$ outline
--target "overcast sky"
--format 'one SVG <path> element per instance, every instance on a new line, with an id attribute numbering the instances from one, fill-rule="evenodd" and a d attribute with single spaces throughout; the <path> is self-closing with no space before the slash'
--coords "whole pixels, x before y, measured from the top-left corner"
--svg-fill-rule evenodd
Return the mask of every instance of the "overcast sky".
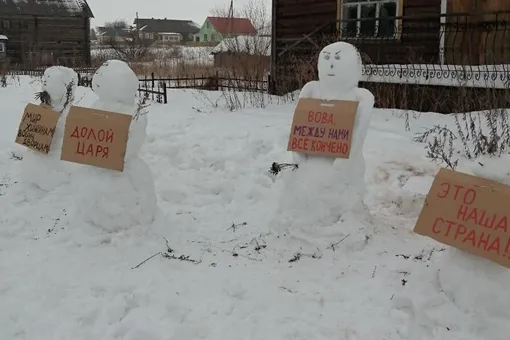
<path id="1" fill-rule="evenodd" d="M 106 21 L 112 21 L 118 19 L 126 19 L 130 25 L 132 24 L 137 12 L 140 18 L 161 18 L 194 20 L 197 24 L 202 25 L 205 19 L 210 13 L 211 9 L 217 7 L 228 7 L 230 0 L 87 0 L 88 3 L 91 8 L 95 18 L 92 20 L 91 27 L 101 26 Z M 234 0 L 234 7 L 240 9 L 250 0 Z M 271 0 L 257 0 L 267 4 L 269 10 Z"/>

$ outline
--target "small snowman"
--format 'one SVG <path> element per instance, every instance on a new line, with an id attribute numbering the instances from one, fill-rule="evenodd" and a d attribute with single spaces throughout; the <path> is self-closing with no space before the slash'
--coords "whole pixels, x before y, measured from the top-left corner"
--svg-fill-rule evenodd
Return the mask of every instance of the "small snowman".
<path id="1" fill-rule="evenodd" d="M 349 159 L 315 156 L 293 151 L 293 161 L 300 166 L 298 170 L 286 174 L 282 199 L 278 216 L 273 229 L 279 234 L 304 234 L 303 238 L 308 238 L 314 234 L 327 238 L 336 236 L 338 229 L 347 230 L 344 226 L 330 228 L 338 222 L 347 222 L 358 219 L 352 213 L 367 217 L 362 200 L 365 187 L 365 161 L 362 150 L 369 126 L 374 104 L 374 97 L 367 89 L 357 87 L 362 75 L 362 61 L 359 53 L 353 45 L 343 42 L 336 42 L 325 47 L 320 53 L 318 60 L 318 68 L 319 80 L 307 83 L 300 92 L 299 98 L 311 98 L 325 100 L 343 100 L 359 102 L 353 130 L 350 155 Z"/>
<path id="2" fill-rule="evenodd" d="M 117 60 L 108 60 L 95 73 L 92 80 L 93 90 L 98 97 L 97 101 L 93 104 L 93 108 L 126 114 L 133 116 L 129 131 L 125 158 L 124 171 L 120 172 L 89 166 L 85 166 L 78 171 L 73 179 L 77 198 L 76 212 L 84 221 L 108 232 L 115 232 L 128 229 L 137 225 L 146 225 L 153 222 L 159 210 L 152 172 L 148 165 L 139 157 L 139 153 L 145 141 L 146 135 L 147 119 L 146 115 L 140 114 L 135 98 L 138 87 L 138 80 L 135 74 L 125 62 Z"/>
<path id="3" fill-rule="evenodd" d="M 442 290 L 458 308 L 467 314 L 473 315 L 482 320 L 487 319 L 505 322 L 510 318 L 510 311 L 508 307 L 510 303 L 510 296 L 507 292 L 507 288 L 510 284 L 510 270 L 498 264 L 450 246 L 442 255 L 438 265 L 438 275 Z M 482 155 L 472 160 L 466 160 L 462 162 L 462 172 L 475 176 L 495 181 L 510 186 L 510 154 L 503 154 L 500 156 Z"/>
<path id="4" fill-rule="evenodd" d="M 50 106 L 52 110 L 60 113 L 60 117 L 56 126 L 49 153 L 45 155 L 35 151 L 28 149 L 22 160 L 21 165 L 20 175 L 24 184 L 34 186 L 46 192 L 48 192 L 61 185 L 69 182 L 70 168 L 74 165 L 60 161 L 61 152 L 67 115 L 74 101 L 78 82 L 78 76 L 76 72 L 69 68 L 61 66 L 55 66 L 46 69 L 43 76 L 42 83 L 42 88 L 38 96 L 42 103 Z"/>

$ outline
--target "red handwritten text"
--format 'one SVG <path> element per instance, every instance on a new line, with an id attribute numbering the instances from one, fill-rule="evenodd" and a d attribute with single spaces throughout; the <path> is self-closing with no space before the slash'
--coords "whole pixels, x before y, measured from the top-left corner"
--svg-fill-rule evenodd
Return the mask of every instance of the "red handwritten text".
<path id="1" fill-rule="evenodd" d="M 292 150 L 301 151 L 326 152 L 340 154 L 348 154 L 349 150 L 349 144 L 345 143 L 333 141 L 327 141 L 315 140 L 307 138 L 301 138 L 293 137 L 291 143 Z"/>
<path id="2" fill-rule="evenodd" d="M 324 112 L 319 112 L 309 111 L 308 116 L 308 122 L 312 122 L 316 123 L 325 124 L 335 125 L 333 118 L 334 118 L 334 115 L 330 113 Z"/>
<path id="3" fill-rule="evenodd" d="M 82 141 L 78 141 L 76 151 L 76 153 L 80 155 L 104 158 L 108 158 L 109 154 L 109 147 L 103 144 L 109 143 L 113 143 L 114 138 L 114 134 L 111 129 L 107 130 L 101 129 L 97 131 L 92 128 L 86 127 L 79 127 L 77 126 L 71 135 L 71 139 L 72 138 L 82 139 Z"/>
<path id="4" fill-rule="evenodd" d="M 510 237 L 505 237 L 503 240 L 500 236 L 489 234 L 491 233 L 482 231 L 476 228 L 472 228 L 460 223 L 446 219 L 442 217 L 437 217 L 433 224 L 432 231 L 436 234 L 441 234 L 446 237 L 468 244 L 471 246 L 486 252 L 493 252 L 501 256 L 508 255 L 510 254 Z"/>
<path id="5" fill-rule="evenodd" d="M 326 133 L 326 128 L 323 128 L 303 125 L 299 125 L 294 127 L 293 134 L 297 136 L 306 137 L 310 137 L 323 138 Z"/>
<path id="6" fill-rule="evenodd" d="M 464 204 L 471 205 L 475 201 L 476 197 L 476 191 L 472 188 L 467 189 L 463 186 L 458 184 L 452 185 L 445 182 L 440 184 L 442 192 L 438 193 L 438 197 L 442 199 L 451 197 L 453 193 L 453 200 L 456 201 L 461 199 Z"/>

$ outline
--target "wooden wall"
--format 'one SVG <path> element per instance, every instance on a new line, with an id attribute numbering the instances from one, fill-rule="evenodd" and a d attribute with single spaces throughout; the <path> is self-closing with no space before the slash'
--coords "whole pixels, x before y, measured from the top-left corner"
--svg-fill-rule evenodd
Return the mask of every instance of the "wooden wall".
<path id="1" fill-rule="evenodd" d="M 447 18 L 448 22 L 445 47 L 446 51 L 446 62 L 449 64 L 464 64 L 469 65 L 492 64 L 510 64 L 510 0 L 448 0 L 448 4 L 447 8 L 448 14 L 459 14 Z"/>
<path id="2" fill-rule="evenodd" d="M 334 41 L 343 40 L 350 42 L 358 47 L 363 57 L 365 63 L 384 64 L 435 63 L 439 61 L 441 0 L 402 0 L 401 13 L 404 18 L 399 23 L 399 34 L 397 39 L 359 39 L 341 38 L 341 32 L 337 31 L 336 17 L 341 17 L 341 11 L 337 6 L 342 3 L 337 0 L 273 0 L 273 18 L 271 74 L 274 82 L 271 87 L 271 93 L 283 93 L 297 89 L 306 78 L 310 79 L 316 76 L 315 64 L 317 54 L 323 46 Z M 302 39 L 309 33 L 314 33 L 308 38 Z M 288 67 L 297 64 L 294 69 Z M 295 79 L 297 74 L 302 79 Z"/>
<path id="3" fill-rule="evenodd" d="M 214 67 L 221 68 L 227 67 L 233 70 L 236 74 L 232 75 L 237 78 L 245 77 L 249 79 L 263 79 L 270 67 L 270 57 L 263 55 L 251 55 L 240 53 L 218 53 L 214 55 Z"/>
<path id="4" fill-rule="evenodd" d="M 79 66 L 90 65 L 90 19 L 81 17 L 58 18 L 50 17 L 21 16 L 19 17 L 2 17 L 2 19 L 10 21 L 10 29 L 2 29 L 2 34 L 7 35 L 9 39 L 7 46 L 7 53 L 11 63 L 22 64 L 28 66 L 41 66 L 54 64 L 58 64 L 70 66 Z"/>

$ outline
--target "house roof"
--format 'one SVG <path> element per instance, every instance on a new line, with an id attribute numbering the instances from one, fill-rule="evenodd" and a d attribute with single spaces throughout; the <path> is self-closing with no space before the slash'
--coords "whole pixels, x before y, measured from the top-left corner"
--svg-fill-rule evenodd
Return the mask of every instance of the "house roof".
<path id="1" fill-rule="evenodd" d="M 102 27 L 97 27 L 97 33 L 99 36 L 116 37 L 114 36 L 125 37 L 130 37 L 132 29 L 130 27 L 126 28 L 112 27 L 108 27 L 100 26 Z"/>
<path id="2" fill-rule="evenodd" d="M 68 17 L 83 17 L 94 18 L 93 14 L 86 0 L 0 0 L 0 13 L 3 15 L 28 15 L 45 16 Z"/>
<path id="3" fill-rule="evenodd" d="M 211 52 L 212 55 L 219 53 L 229 52 L 240 53 L 245 53 L 251 55 L 258 55 L 271 56 L 271 38 L 263 36 L 236 36 L 238 37 L 222 39 L 222 42 L 215 46 Z"/>
<path id="4" fill-rule="evenodd" d="M 252 34 L 256 34 L 256 30 L 252 23 L 249 19 L 245 18 L 216 17 L 208 17 L 207 19 L 213 26 L 216 31 L 221 34 L 235 34 L 239 35 L 244 34 L 248 35 Z"/>
<path id="5" fill-rule="evenodd" d="M 189 33 L 193 34 L 198 33 L 200 29 L 193 21 L 189 20 L 160 19 L 145 19 L 139 18 L 135 19 L 133 24 L 136 26 L 138 22 L 140 30 L 142 27 L 144 32 L 151 32 L 155 33 L 162 32 L 174 32 L 183 34 L 187 34 Z"/>

